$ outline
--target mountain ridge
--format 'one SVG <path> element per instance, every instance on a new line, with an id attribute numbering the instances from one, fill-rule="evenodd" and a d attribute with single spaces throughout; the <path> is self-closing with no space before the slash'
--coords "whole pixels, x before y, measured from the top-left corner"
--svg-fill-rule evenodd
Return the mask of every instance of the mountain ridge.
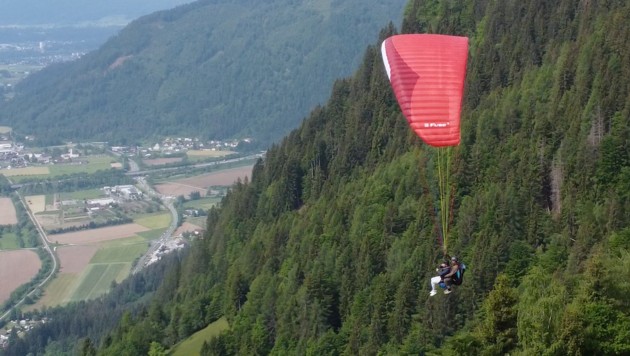
<path id="1" fill-rule="evenodd" d="M 330 83 L 342 73 L 347 73 L 360 59 L 361 44 L 373 40 L 371 28 L 377 29 L 399 13 L 403 0 L 393 0 L 390 4 L 368 5 L 355 0 L 347 0 L 320 7 L 287 1 L 280 3 L 201 1 L 143 17 L 135 21 L 96 51 L 90 53 L 77 62 L 49 68 L 20 83 L 14 99 L 0 106 L 0 120 L 25 136 L 29 130 L 40 139 L 75 140 L 93 139 L 122 143 L 129 143 L 159 135 L 201 135 L 208 139 L 254 136 L 264 147 L 297 125 L 311 108 L 325 99 Z M 123 65 L 111 71 L 106 70 L 117 58 L 132 56 Z M 355 7 L 360 16 L 345 16 L 346 10 Z"/>

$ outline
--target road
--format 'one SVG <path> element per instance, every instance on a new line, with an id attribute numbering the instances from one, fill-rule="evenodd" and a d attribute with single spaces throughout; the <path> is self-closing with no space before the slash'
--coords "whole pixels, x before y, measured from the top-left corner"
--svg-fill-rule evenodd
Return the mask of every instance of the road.
<path id="1" fill-rule="evenodd" d="M 43 246 L 45 250 L 49 253 L 53 262 L 53 267 L 50 272 L 48 276 L 36 286 L 31 289 L 26 296 L 21 299 L 14 307 L 18 307 L 23 304 L 26 298 L 31 296 L 35 293 L 38 288 L 42 288 L 54 275 L 57 270 L 58 266 L 58 261 L 56 256 L 53 250 L 50 246 L 50 243 L 44 230 L 28 207 L 23 198 L 19 193 L 17 193 L 20 200 L 26 212 L 28 213 L 29 217 L 35 226 L 42 241 Z M 0 316 L 0 320 L 4 320 L 11 312 L 11 309 L 10 309 Z"/>
<path id="2" fill-rule="evenodd" d="M 175 208 L 173 203 L 175 199 L 174 197 L 165 196 L 152 189 L 152 188 L 143 177 L 138 177 L 136 180 L 140 189 L 150 196 L 153 197 L 158 197 L 170 211 L 172 215 L 171 224 L 158 240 L 154 240 L 146 253 L 142 256 L 140 258 L 134 267 L 132 273 L 135 274 L 144 268 L 147 264 L 151 257 L 155 252 L 166 240 L 170 239 L 177 228 L 179 224 L 179 216 Z"/>
<path id="3" fill-rule="evenodd" d="M 175 198 L 162 195 L 154 190 L 146 181 L 143 176 L 155 172 L 191 168 L 200 168 L 237 162 L 259 158 L 264 156 L 264 152 L 244 157 L 206 163 L 202 163 L 185 166 L 165 168 L 150 170 L 140 171 L 136 162 L 129 158 L 130 171 L 125 174 L 131 176 L 139 176 L 135 178 L 141 190 L 145 191 L 150 197 L 158 197 L 170 211 L 172 215 L 172 220 L 170 225 L 158 240 L 153 241 L 148 251 L 139 259 L 132 272 L 135 274 L 144 268 L 156 250 L 168 239 L 170 239 L 177 228 L 179 223 L 179 216 L 173 204 Z M 18 193 L 21 202 L 40 235 L 44 249 L 50 254 L 53 262 L 53 268 L 47 277 L 36 286 L 31 289 L 31 291 L 14 306 L 17 307 L 23 304 L 27 296 L 32 296 L 38 288 L 43 287 L 54 275 L 59 265 L 58 260 L 52 248 L 44 230 L 32 213 L 25 202 L 22 196 Z M 11 309 L 0 316 L 0 320 L 4 319 L 10 314 Z M 17 189 L 30 183 L 24 184 L 13 184 L 12 188 Z"/>

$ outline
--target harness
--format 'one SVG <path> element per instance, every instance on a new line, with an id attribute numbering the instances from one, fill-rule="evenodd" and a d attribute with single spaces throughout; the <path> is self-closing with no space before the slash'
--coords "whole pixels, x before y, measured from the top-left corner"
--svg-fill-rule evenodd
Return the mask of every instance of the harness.
<path id="1" fill-rule="evenodd" d="M 458 265 L 458 269 L 454 276 L 453 280 L 453 284 L 456 285 L 461 285 L 463 281 L 463 278 L 466 267 L 464 263 L 458 262 L 457 265 Z"/>

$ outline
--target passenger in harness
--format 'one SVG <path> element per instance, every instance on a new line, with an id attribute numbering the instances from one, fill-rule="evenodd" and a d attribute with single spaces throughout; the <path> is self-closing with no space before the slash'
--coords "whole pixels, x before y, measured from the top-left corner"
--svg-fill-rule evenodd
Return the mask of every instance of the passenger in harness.
<path id="1" fill-rule="evenodd" d="M 444 262 L 446 263 L 439 264 L 441 265 L 436 269 L 436 272 L 438 272 L 438 276 L 432 277 L 431 280 L 431 285 L 432 291 L 431 289 L 429 296 L 433 296 L 438 293 L 436 289 L 438 285 L 442 288 L 446 288 L 446 286 L 444 282 L 444 276 L 445 276 L 449 273 L 451 269 L 448 263 Z"/>

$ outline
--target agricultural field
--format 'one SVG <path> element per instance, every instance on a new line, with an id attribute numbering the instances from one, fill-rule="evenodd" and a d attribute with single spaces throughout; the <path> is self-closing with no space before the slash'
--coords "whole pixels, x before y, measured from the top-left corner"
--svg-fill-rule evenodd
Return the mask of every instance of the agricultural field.
<path id="1" fill-rule="evenodd" d="M 130 265 L 123 263 L 117 263 L 95 264 L 90 263 L 87 268 L 82 274 L 81 278 L 78 280 L 78 284 L 70 297 L 68 301 L 77 301 L 93 299 L 108 292 L 112 282 L 115 281 L 119 282 L 127 276 L 130 269 Z"/>
<path id="2" fill-rule="evenodd" d="M 93 173 L 100 170 L 110 170 L 112 162 L 117 162 L 115 158 L 107 155 L 94 155 L 90 156 L 81 156 L 77 162 L 65 163 L 42 166 L 34 166 L 10 169 L 4 169 L 0 170 L 0 173 L 8 177 L 14 182 L 19 183 L 20 181 L 38 176 L 46 175 L 52 177 L 69 174 L 80 173 Z"/>
<path id="3" fill-rule="evenodd" d="M 50 235 L 49 239 L 58 244 L 90 244 L 131 237 L 140 232 L 149 230 L 149 229 L 141 225 L 134 223 L 128 223 L 130 224 L 125 224 L 93 229 L 79 231 L 60 234 Z"/>
<path id="4" fill-rule="evenodd" d="M 220 202 L 222 198 L 220 197 L 205 197 L 207 198 L 203 198 L 195 200 L 190 200 L 184 203 L 184 208 L 187 208 L 208 210 Z"/>
<path id="5" fill-rule="evenodd" d="M 163 211 L 163 212 L 141 215 L 134 217 L 134 222 L 145 227 L 149 229 L 163 229 L 167 228 L 170 224 L 171 220 L 171 216 L 170 211 Z"/>
<path id="6" fill-rule="evenodd" d="M 101 188 L 77 191 L 25 197 L 27 204 L 43 228 L 53 235 L 91 226 L 91 228 L 113 225 L 121 222 L 122 217 L 132 218 L 137 215 L 145 215 L 149 212 L 160 210 L 160 203 L 149 200 L 115 200 L 115 204 L 107 206 L 93 207 L 97 204 L 90 201 L 100 199 L 110 199 Z"/>
<path id="7" fill-rule="evenodd" d="M 80 157 L 81 162 L 86 161 L 88 163 L 74 164 L 73 163 L 67 164 L 57 164 L 50 166 L 51 176 L 55 176 L 67 174 L 82 173 L 93 173 L 99 170 L 107 170 L 111 169 L 111 163 L 117 161 L 114 157 L 103 155 L 95 155 L 93 156 L 84 156 Z"/>
<path id="8" fill-rule="evenodd" d="M 178 196 L 182 195 L 187 197 L 193 192 L 199 192 L 202 197 L 206 197 L 208 188 L 215 186 L 230 186 L 239 179 L 243 180 L 247 177 L 251 177 L 252 165 L 245 166 L 221 170 L 196 176 L 156 184 L 155 189 L 162 194 L 172 196 Z"/>
<path id="9" fill-rule="evenodd" d="M 135 235 L 131 237 L 116 240 L 102 241 L 92 244 L 65 246 L 61 246 L 56 249 L 60 262 L 60 270 L 56 278 L 45 288 L 43 297 L 35 304 L 30 306 L 26 310 L 40 309 L 45 306 L 49 307 L 66 304 L 70 302 L 97 298 L 108 291 L 114 281 L 118 283 L 128 276 L 135 260 L 148 250 L 148 240 L 142 237 Z"/>
<path id="10" fill-rule="evenodd" d="M 113 282 L 119 282 L 128 276 L 135 262 L 148 248 L 151 240 L 159 238 L 170 224 L 172 217 L 170 211 L 166 210 L 153 200 L 135 200 L 126 202 L 120 202 L 103 210 L 115 211 L 133 219 L 132 223 L 48 235 L 48 239 L 54 244 L 60 261 L 60 269 L 57 277 L 46 286 L 40 299 L 33 305 L 26 307 L 31 310 L 62 305 L 70 302 L 95 298 L 109 291 Z M 37 220 L 45 226 L 49 226 L 55 222 L 65 224 L 81 221 L 87 215 L 84 200 L 104 198 L 100 188 L 75 192 L 28 196 L 26 200 L 29 208 L 36 213 Z M 197 176 L 173 180 L 172 184 L 186 186 L 205 195 L 209 187 L 226 186 L 251 174 L 252 165 L 223 170 Z M 176 234 L 205 228 L 206 216 L 196 218 L 187 218 L 178 230 Z M 185 203 L 187 207 L 207 210 L 220 201 L 220 197 L 207 197 Z M 110 164 L 108 156 L 104 164 Z M 73 205 L 72 201 L 77 201 L 77 206 Z"/>
<path id="11" fill-rule="evenodd" d="M 13 225 L 18 223 L 15 207 L 11 198 L 5 197 L 0 197 L 0 225 Z"/>
<path id="12" fill-rule="evenodd" d="M 183 160 L 183 157 L 167 157 L 165 158 L 144 159 L 143 158 L 142 163 L 148 166 L 156 166 L 180 162 Z"/>
<path id="13" fill-rule="evenodd" d="M 171 214 L 167 211 L 137 216 L 134 223 L 80 231 L 62 234 L 49 235 L 50 240 L 63 245 L 56 248 L 60 261 L 60 270 L 58 276 L 45 289 L 43 297 L 33 306 L 29 306 L 30 310 L 43 307 L 61 305 L 74 301 L 92 299 L 108 292 L 113 282 L 120 282 L 129 275 L 134 262 L 148 250 L 149 241 L 159 237 L 170 224 Z"/>
<path id="14" fill-rule="evenodd" d="M 29 167 L 14 168 L 8 169 L 9 168 L 0 169 L 0 173 L 9 178 L 13 181 L 17 182 L 21 179 L 18 178 L 26 178 L 30 176 L 49 175 L 50 171 L 48 166 L 33 166 Z"/>
<path id="15" fill-rule="evenodd" d="M 237 153 L 233 151 L 213 150 L 188 150 L 186 153 L 189 161 L 195 162 L 196 161 L 201 161 L 205 160 L 209 158 L 215 158 L 224 157 L 235 153 Z"/>
<path id="16" fill-rule="evenodd" d="M 0 235 L 0 250 L 10 250 L 19 249 L 20 247 L 19 239 L 17 235 L 16 234 L 12 232 L 8 233 L 7 232 L 3 232 L 1 237 Z"/>
<path id="17" fill-rule="evenodd" d="M 8 300 L 12 292 L 21 285 L 29 282 L 37 273 L 41 267 L 41 262 L 37 253 L 31 250 L 23 250 L 4 251 L 0 251 L 0 304 Z"/>
<path id="18" fill-rule="evenodd" d="M 149 231 L 138 232 L 136 235 L 143 238 L 148 241 L 153 240 L 159 239 L 162 235 L 164 232 L 164 228 L 159 228 L 161 229 L 147 230 Z"/>
<path id="19" fill-rule="evenodd" d="M 27 203 L 28 207 L 31 212 L 35 214 L 37 213 L 46 211 L 46 209 L 47 203 L 46 205 L 47 198 L 46 200 L 46 195 L 37 195 L 33 196 L 27 196 L 26 195 L 25 200 Z"/>
<path id="20" fill-rule="evenodd" d="M 54 201 L 73 200 L 94 199 L 105 197 L 107 196 L 103 190 L 103 189 L 98 188 L 94 189 L 83 190 L 72 192 L 67 192 L 55 194 L 57 196 L 50 195 L 52 200 Z"/>

